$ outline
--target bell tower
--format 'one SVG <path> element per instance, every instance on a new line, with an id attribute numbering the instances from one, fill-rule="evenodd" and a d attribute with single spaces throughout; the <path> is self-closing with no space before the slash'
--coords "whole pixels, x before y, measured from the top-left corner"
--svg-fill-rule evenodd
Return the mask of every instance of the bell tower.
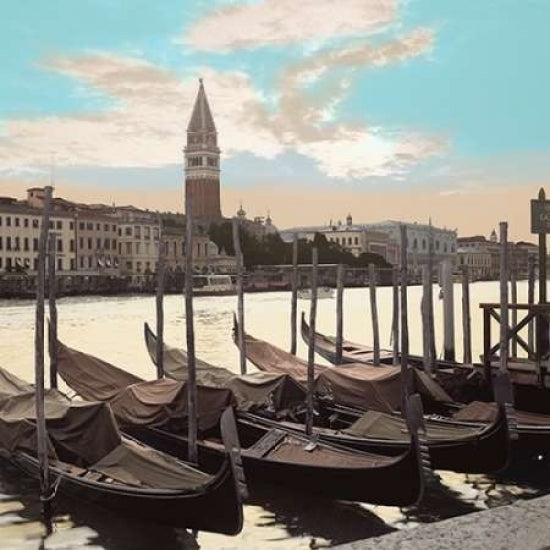
<path id="1" fill-rule="evenodd" d="M 187 129 L 187 144 L 184 150 L 185 164 L 185 189 L 186 197 L 190 196 L 193 203 L 193 216 L 197 219 L 208 220 L 221 218 L 220 195 L 220 150 L 217 145 L 217 132 L 201 78 L 199 82 L 199 88 L 190 120 Z"/>

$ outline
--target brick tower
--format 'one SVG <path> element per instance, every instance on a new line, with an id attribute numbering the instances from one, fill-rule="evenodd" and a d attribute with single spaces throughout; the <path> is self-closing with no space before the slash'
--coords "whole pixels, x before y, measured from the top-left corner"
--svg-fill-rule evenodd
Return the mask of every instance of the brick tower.
<path id="1" fill-rule="evenodd" d="M 220 196 L 220 170 L 219 166 L 220 150 L 217 145 L 217 133 L 204 88 L 203 81 L 199 78 L 199 89 L 187 130 L 187 144 L 184 150 L 185 162 L 185 189 L 186 197 L 191 196 L 193 204 L 193 215 L 197 220 L 210 221 L 221 217 Z"/>

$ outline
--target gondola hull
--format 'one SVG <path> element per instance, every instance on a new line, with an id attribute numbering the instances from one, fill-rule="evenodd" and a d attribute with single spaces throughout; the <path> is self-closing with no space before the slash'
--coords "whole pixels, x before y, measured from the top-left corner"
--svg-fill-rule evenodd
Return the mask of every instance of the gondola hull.
<path id="1" fill-rule="evenodd" d="M 423 477 L 415 449 L 409 442 L 408 446 L 404 446 L 400 455 L 388 463 L 375 467 L 350 467 L 345 464 L 328 466 L 316 465 L 313 458 L 308 462 L 278 460 L 267 457 L 253 456 L 245 447 L 242 452 L 242 458 L 247 485 L 251 491 L 268 483 L 285 486 L 301 493 L 309 493 L 333 499 L 359 501 L 382 505 L 401 506 L 412 505 L 420 499 L 423 491 Z M 180 458 L 185 457 L 187 452 L 187 438 L 157 428 L 143 427 L 127 428 L 131 435 L 158 449 Z M 199 440 L 198 445 L 199 464 L 203 468 L 211 471 L 217 467 L 221 458 L 221 447 L 206 440 Z M 258 433 L 266 433 L 270 429 L 253 422 L 238 420 L 239 439 L 244 442 L 258 437 Z"/>
<path id="2" fill-rule="evenodd" d="M 243 516 L 237 486 L 230 461 L 221 457 L 219 463 L 220 468 L 214 480 L 202 489 L 192 492 L 137 488 L 105 483 L 83 478 L 52 465 L 50 467 L 50 477 L 57 486 L 58 491 L 74 499 L 81 500 L 128 515 L 133 518 L 138 518 L 159 524 L 232 535 L 238 534 L 242 530 Z M 39 466 L 37 460 L 27 453 L 17 452 L 9 456 L 8 460 L 34 478 L 39 479 Z"/>

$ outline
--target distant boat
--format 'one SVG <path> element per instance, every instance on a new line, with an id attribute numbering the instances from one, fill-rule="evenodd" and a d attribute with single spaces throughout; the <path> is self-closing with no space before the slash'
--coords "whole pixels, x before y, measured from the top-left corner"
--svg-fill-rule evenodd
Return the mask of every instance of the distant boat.
<path id="1" fill-rule="evenodd" d="M 324 286 L 317 289 L 317 298 L 321 299 L 334 298 L 334 291 L 332 288 Z M 311 291 L 310 287 L 305 289 L 298 289 L 298 299 L 311 299 Z"/>
<path id="2" fill-rule="evenodd" d="M 211 275 L 197 275 L 193 277 L 193 294 L 197 296 L 209 296 L 218 295 L 223 296 L 236 294 L 236 287 L 232 280 L 230 275 Z"/>

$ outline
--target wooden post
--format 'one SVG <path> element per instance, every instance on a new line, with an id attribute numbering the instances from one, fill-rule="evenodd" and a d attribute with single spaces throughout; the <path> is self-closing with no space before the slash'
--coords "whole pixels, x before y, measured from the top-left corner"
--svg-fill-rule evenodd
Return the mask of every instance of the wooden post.
<path id="1" fill-rule="evenodd" d="M 49 472 L 47 448 L 47 433 L 45 415 L 44 392 L 44 318 L 45 272 L 46 246 L 49 226 L 53 187 L 46 185 L 45 190 L 42 222 L 39 239 L 36 298 L 35 335 L 35 401 L 37 424 L 37 454 L 40 472 L 40 486 L 41 494 L 44 504 L 44 513 L 48 516 L 49 480 Z"/>
<path id="2" fill-rule="evenodd" d="M 237 268 L 237 285 L 238 307 L 238 331 L 237 338 L 240 355 L 240 368 L 241 374 L 246 374 L 247 370 L 246 365 L 246 355 L 244 333 L 244 301 L 243 278 L 243 259 L 240 241 L 239 221 L 235 216 L 232 221 L 233 240 L 236 258 Z"/>
<path id="3" fill-rule="evenodd" d="M 509 316 L 508 299 L 508 255 L 507 232 L 508 226 L 507 222 L 500 222 L 499 226 L 500 232 L 500 245 L 501 249 L 500 254 L 500 345 L 499 352 L 500 358 L 499 368 L 502 374 L 507 372 L 508 354 L 508 320 Z"/>
<path id="4" fill-rule="evenodd" d="M 528 305 L 534 305 L 535 287 L 535 264 L 533 255 L 528 255 L 528 294 L 527 299 Z M 534 350 L 534 334 L 533 319 L 528 324 L 528 347 L 532 350 Z"/>
<path id="5" fill-rule="evenodd" d="M 491 368 L 492 357 L 490 352 L 491 348 L 491 320 L 490 309 L 487 307 L 483 309 L 484 344 L 483 360 L 484 366 L 484 372 L 485 380 L 490 389 L 492 386 L 492 366 Z"/>
<path id="6" fill-rule="evenodd" d="M 431 369 L 432 365 L 430 359 L 430 355 L 431 351 L 429 337 L 430 337 L 428 311 L 428 295 L 432 290 L 429 269 L 429 265 L 422 265 L 422 280 L 423 288 L 421 304 L 422 331 L 423 351 L 423 364 L 425 372 L 432 373 Z"/>
<path id="7" fill-rule="evenodd" d="M 401 322 L 401 353 L 400 357 L 402 393 L 402 405 L 401 412 L 405 418 L 407 409 L 406 405 L 408 396 L 413 393 L 412 383 L 413 383 L 409 370 L 408 361 L 409 348 L 408 331 L 408 310 L 407 299 L 408 281 L 407 258 L 407 232 L 406 225 L 400 224 L 400 231 L 401 261 L 401 290 L 400 294 L 401 298 L 400 302 Z"/>
<path id="8" fill-rule="evenodd" d="M 187 392 L 188 432 L 188 461 L 197 464 L 197 399 L 196 376 L 195 347 L 194 331 L 193 308 L 193 206 L 191 193 L 187 193 L 186 200 L 186 247 L 185 270 L 185 299 L 186 321 L 186 331 L 188 366 Z"/>
<path id="9" fill-rule="evenodd" d="M 547 255 L 546 234 L 542 231 L 539 235 L 539 259 L 538 263 L 539 267 L 539 303 L 544 304 L 547 300 L 547 268 L 546 263 Z M 537 356 L 539 360 L 545 357 L 548 352 L 549 346 L 549 324 L 547 318 L 543 315 L 537 316 L 537 329 L 538 335 Z M 538 200 L 546 200 L 545 191 L 541 188 L 538 195 Z"/>
<path id="10" fill-rule="evenodd" d="M 57 286 L 56 275 L 56 234 L 50 231 L 48 241 L 48 276 L 49 298 L 49 317 L 48 334 L 50 365 L 50 387 L 57 389 L 57 346 L 58 324 L 56 301 Z"/>
<path id="11" fill-rule="evenodd" d="M 336 317 L 337 315 L 336 324 L 336 365 L 342 364 L 343 329 L 343 302 L 344 280 L 344 266 L 340 263 L 337 267 L 337 279 L 336 284 L 337 288 L 336 301 Z"/>
<path id="12" fill-rule="evenodd" d="M 313 405 L 314 383 L 315 376 L 314 367 L 315 345 L 316 316 L 317 302 L 317 287 L 318 265 L 318 251 L 317 247 L 313 247 L 312 252 L 311 296 L 309 326 L 308 362 L 307 379 L 307 387 L 306 404 L 307 408 L 306 421 L 306 435 L 312 436 L 314 414 Z"/>
<path id="13" fill-rule="evenodd" d="M 516 307 L 517 304 L 517 276 L 515 268 L 515 262 L 509 267 L 510 285 L 510 294 L 511 304 Z M 510 348 L 510 352 L 512 357 L 517 357 L 518 351 L 518 343 L 515 335 L 511 337 Z M 511 313 L 511 327 L 515 328 L 517 324 L 517 309 L 512 308 Z"/>
<path id="14" fill-rule="evenodd" d="M 156 330 L 157 334 L 156 347 L 156 358 L 157 378 L 160 379 L 164 377 L 164 313 L 163 304 L 164 296 L 165 274 L 166 244 L 165 246 L 162 219 L 159 214 L 158 222 L 159 228 L 158 255 L 157 266 L 156 311 Z"/>
<path id="15" fill-rule="evenodd" d="M 373 361 L 376 366 L 380 365 L 380 343 L 379 332 L 378 317 L 376 295 L 376 278 L 375 267 L 372 263 L 368 265 L 369 273 L 369 288 L 371 313 L 373 332 Z"/>
<path id="16" fill-rule="evenodd" d="M 469 273 L 468 266 L 464 263 L 461 267 L 462 273 L 462 314 L 463 336 L 463 364 L 472 364 L 471 330 L 470 296 L 469 287 Z"/>
<path id="17" fill-rule="evenodd" d="M 426 306 L 427 310 L 428 331 L 429 359 L 432 373 L 434 373 L 437 367 L 437 356 L 435 338 L 434 304 L 433 301 L 433 283 L 434 261 L 434 243 L 432 222 L 430 217 L 429 223 L 428 242 L 428 263 L 427 261 L 429 276 L 429 291 L 427 294 L 427 302 Z"/>
<path id="18" fill-rule="evenodd" d="M 444 332 L 444 359 L 448 361 L 455 361 L 455 347 L 454 324 L 454 298 L 452 274 L 452 262 L 448 258 L 442 261 L 443 295 Z"/>
<path id="19" fill-rule="evenodd" d="M 291 354 L 296 356 L 297 346 L 297 303 L 298 281 L 298 234 L 294 233 L 293 239 L 292 262 L 292 274 L 291 307 Z"/>
<path id="20" fill-rule="evenodd" d="M 397 267 L 393 267 L 392 272 L 392 343 L 393 359 L 392 364 L 396 367 L 399 363 L 399 272 Z"/>

